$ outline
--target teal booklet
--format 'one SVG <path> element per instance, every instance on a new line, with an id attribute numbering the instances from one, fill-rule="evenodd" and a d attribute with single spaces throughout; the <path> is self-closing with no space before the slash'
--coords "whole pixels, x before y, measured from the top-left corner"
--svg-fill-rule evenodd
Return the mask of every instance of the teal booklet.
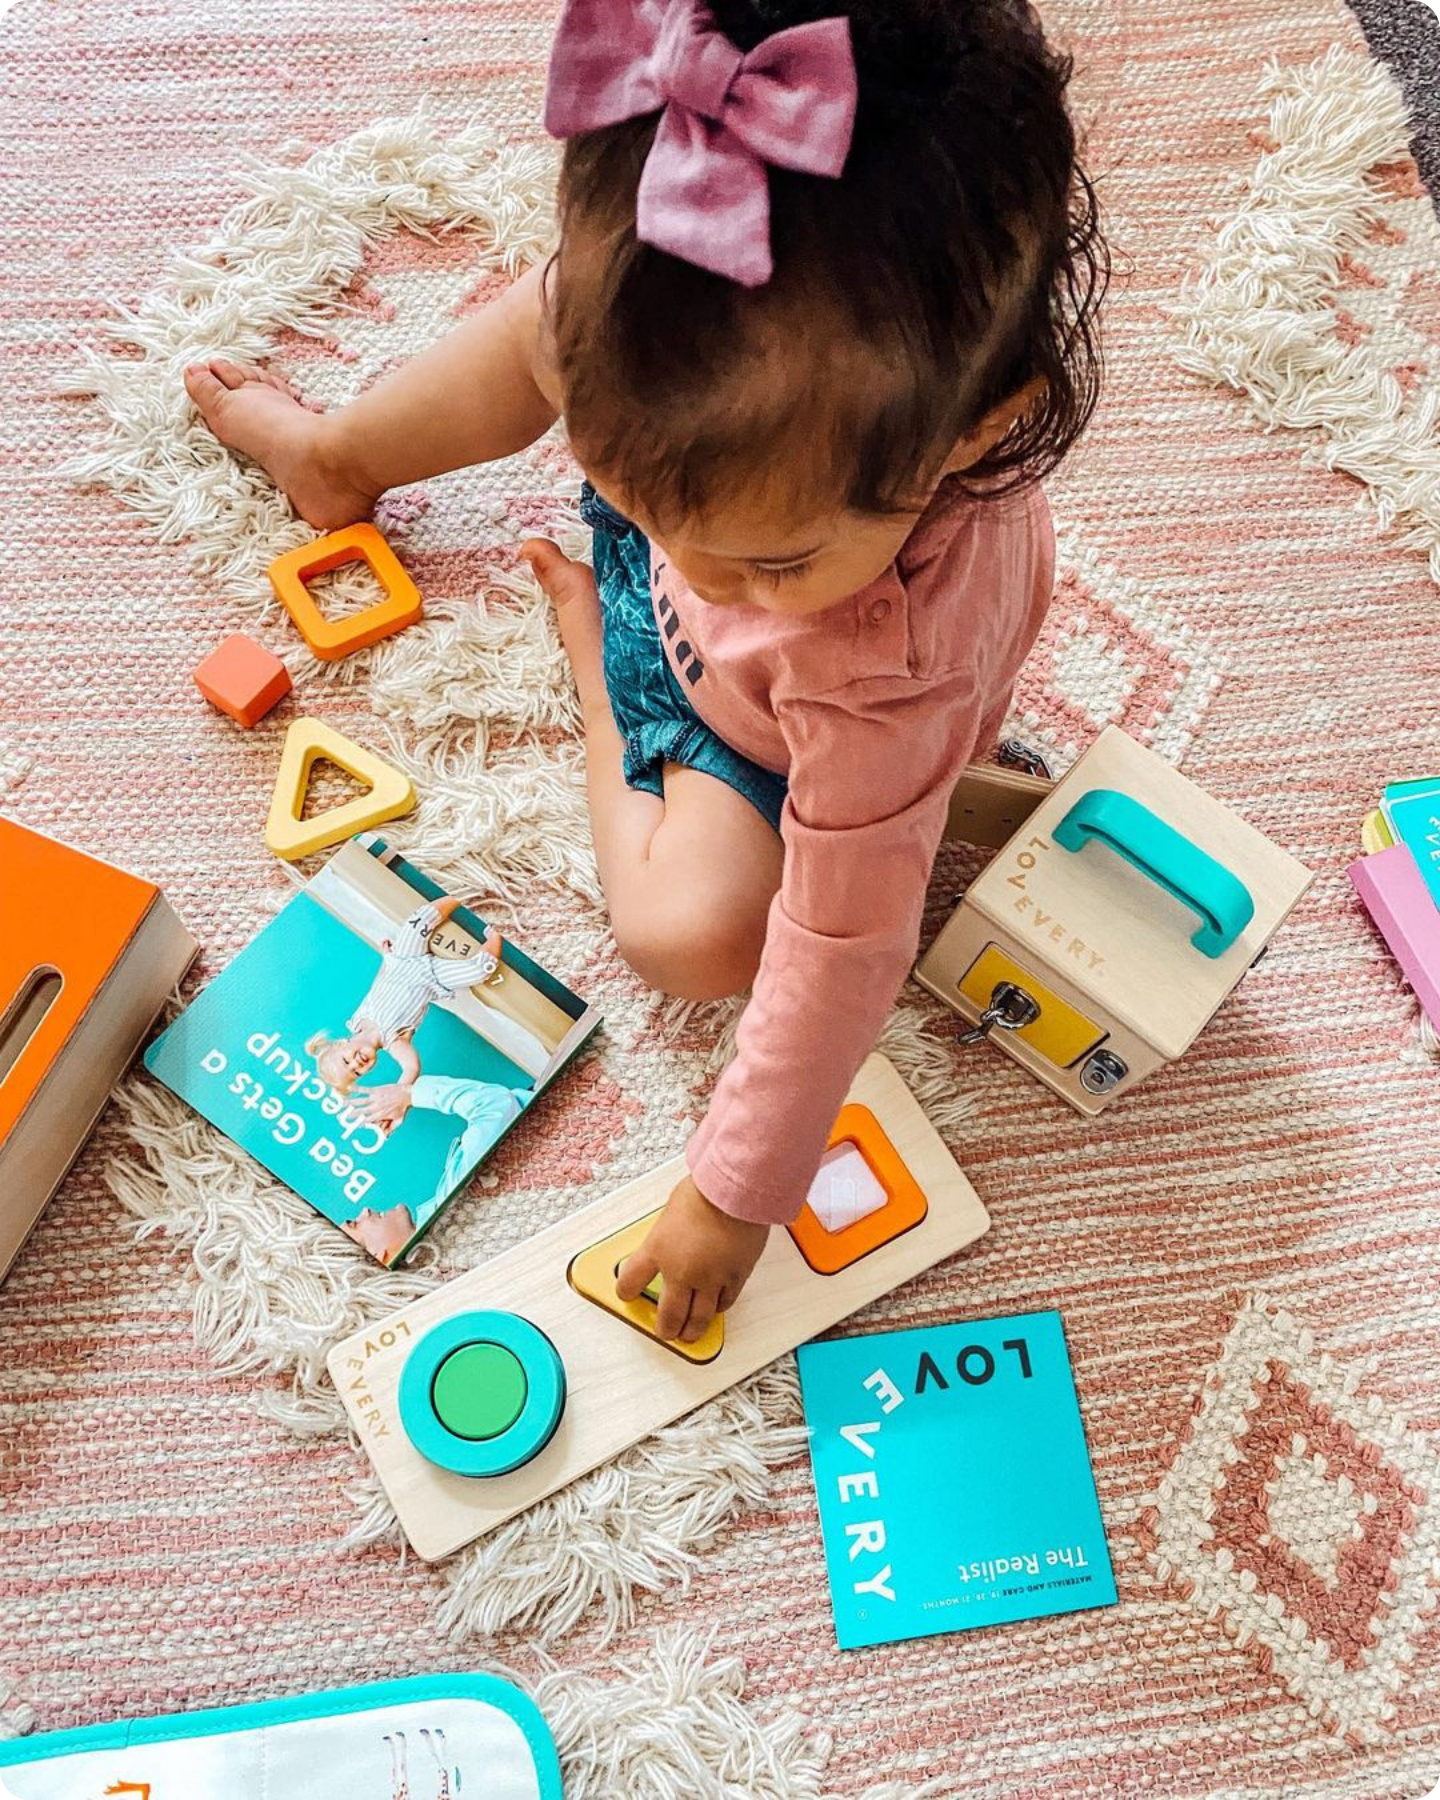
<path id="1" fill-rule="evenodd" d="M 1116 1592 L 1059 1312 L 1043 1312 L 808 1343 L 797 1352 L 838 1642 L 843 1650 L 1115 1603 Z"/>
<path id="2" fill-rule="evenodd" d="M 482 1162 L 599 1027 L 599 1014 L 574 993 L 372 834 L 345 844 L 148 1049 L 144 1062 L 157 1077 L 385 1265 L 399 1264 Z"/>

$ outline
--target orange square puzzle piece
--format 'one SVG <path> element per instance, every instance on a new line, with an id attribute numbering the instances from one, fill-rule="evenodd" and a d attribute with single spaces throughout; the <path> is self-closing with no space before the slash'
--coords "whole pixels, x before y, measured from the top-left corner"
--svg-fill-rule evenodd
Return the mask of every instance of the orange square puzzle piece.
<path id="1" fill-rule="evenodd" d="M 210 703 L 247 728 L 252 727 L 291 691 L 292 681 L 288 668 L 278 657 L 246 634 L 236 633 L 224 640 L 194 671 L 195 684 Z"/>
<path id="2" fill-rule="evenodd" d="M 836 1274 L 921 1223 L 929 1210 L 925 1196 L 871 1110 L 862 1104 L 850 1103 L 843 1107 L 830 1136 L 830 1149 L 846 1145 L 858 1152 L 866 1171 L 884 1192 L 884 1203 L 835 1230 L 828 1229 L 808 1202 L 788 1230 L 808 1265 L 818 1274 Z"/>
<path id="3" fill-rule="evenodd" d="M 323 660 L 338 660 L 395 633 L 422 618 L 422 595 L 383 536 L 373 524 L 361 523 L 327 535 L 277 558 L 268 571 L 274 590 L 315 655 Z M 365 562 L 384 591 L 384 598 L 360 612 L 329 619 L 320 610 L 307 586 L 308 580 L 351 562 Z"/>

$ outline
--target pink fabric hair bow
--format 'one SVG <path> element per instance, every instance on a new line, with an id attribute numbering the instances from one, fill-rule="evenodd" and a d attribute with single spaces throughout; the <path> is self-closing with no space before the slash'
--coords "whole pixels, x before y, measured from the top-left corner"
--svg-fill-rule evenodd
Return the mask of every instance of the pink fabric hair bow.
<path id="1" fill-rule="evenodd" d="M 763 285 L 772 275 L 767 164 L 832 178 L 840 176 L 849 150 L 857 101 L 857 82 L 848 19 L 832 17 L 781 30 L 744 54 L 723 34 L 701 0 L 567 0 L 559 24 L 550 69 L 545 122 L 553 136 L 567 137 L 663 109 L 663 115 L 643 171 L 637 197 L 637 234 L 643 242 L 746 286 Z"/>

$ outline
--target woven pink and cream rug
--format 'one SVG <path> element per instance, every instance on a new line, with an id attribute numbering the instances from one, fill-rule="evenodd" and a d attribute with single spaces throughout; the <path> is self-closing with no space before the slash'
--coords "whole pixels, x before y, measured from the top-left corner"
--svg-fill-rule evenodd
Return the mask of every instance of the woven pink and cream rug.
<path id="1" fill-rule="evenodd" d="M 496 1163 L 410 1275 L 383 1275 L 146 1082 L 132 1081 L 0 1294 L 0 1720 L 37 1730 L 454 1666 L 509 1666 L 547 1706 L 576 1796 L 1420 1796 L 1440 1778 L 1440 1139 L 1436 1069 L 1406 992 L 1343 881 L 1359 818 L 1385 780 L 1439 762 L 1440 229 L 1406 152 L 1402 108 L 1338 0 L 1233 0 L 1191 16 L 1149 0 L 1066 0 L 1051 22 L 1075 47 L 1094 167 L 1129 274 L 1110 307 L 1110 390 L 1094 432 L 1051 493 L 1064 540 L 1061 594 L 1017 699 L 1017 725 L 1064 760 L 1108 719 L 1119 720 L 1318 869 L 1316 887 L 1271 954 L 1186 1060 L 1089 1125 L 989 1054 L 956 1050 L 950 1020 L 910 992 L 884 1040 L 989 1203 L 995 1225 L 975 1251 L 875 1308 L 872 1326 L 1057 1305 L 1066 1319 L 1121 1596 L 1113 1609 L 842 1657 L 834 1645 L 791 1367 L 786 1362 L 439 1570 L 408 1559 L 327 1394 L 324 1349 L 354 1325 L 640 1171 L 678 1147 L 703 1100 L 731 1014 L 660 1007 L 622 969 L 596 902 L 563 661 L 510 552 L 525 532 L 570 528 L 574 474 L 560 445 L 392 497 L 382 519 L 427 593 L 428 623 L 336 673 L 293 655 L 303 705 L 404 760 L 424 795 L 404 839 L 448 883 L 471 890 L 606 1010 L 604 1047 Z M 202 706 L 188 672 L 221 634 L 265 618 L 263 566 L 303 533 L 261 480 L 217 453 L 187 416 L 178 369 L 203 349 L 274 355 L 317 403 L 335 404 L 490 294 L 546 242 L 548 155 L 535 133 L 550 7 L 505 0 L 375 9 L 350 0 L 90 7 L 23 0 L 3 21 L 0 470 L 0 805 L 160 880 L 204 944 L 201 978 L 218 970 L 288 891 L 258 837 L 284 717 L 244 736 Z M 957 851 L 936 874 L 932 928 L 969 864 Z"/>

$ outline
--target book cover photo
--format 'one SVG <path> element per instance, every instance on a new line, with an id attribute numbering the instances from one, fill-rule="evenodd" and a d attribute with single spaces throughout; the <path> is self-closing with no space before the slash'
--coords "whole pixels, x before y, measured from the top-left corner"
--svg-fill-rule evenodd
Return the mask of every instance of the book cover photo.
<path id="1" fill-rule="evenodd" d="M 399 1265 L 497 1144 L 599 1027 L 600 1016 L 577 995 L 372 834 L 344 845 L 149 1047 L 144 1060 L 152 1073 L 381 1262 Z"/>
<path id="2" fill-rule="evenodd" d="M 807 1343 L 797 1354 L 837 1637 L 842 1650 L 1114 1604 L 1116 1591 L 1060 1314 L 1045 1311 Z"/>

